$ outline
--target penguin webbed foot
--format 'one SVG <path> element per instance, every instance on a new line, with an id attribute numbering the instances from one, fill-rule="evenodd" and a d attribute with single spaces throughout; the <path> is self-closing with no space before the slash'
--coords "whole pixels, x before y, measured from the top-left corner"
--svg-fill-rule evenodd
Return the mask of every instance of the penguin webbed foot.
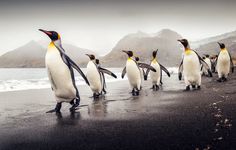
<path id="1" fill-rule="evenodd" d="M 223 77 L 220 78 L 216 81 L 220 82 L 223 82 L 227 81 L 227 78 Z"/>
<path id="2" fill-rule="evenodd" d="M 139 90 L 137 90 L 133 89 L 131 93 L 132 93 L 132 96 L 138 96 L 139 94 Z"/>
<path id="3" fill-rule="evenodd" d="M 98 99 L 100 94 L 94 93 L 93 96 L 94 100 Z"/>
<path id="4" fill-rule="evenodd" d="M 183 91 L 190 91 L 190 85 L 186 86 L 186 89 Z"/>
<path id="5" fill-rule="evenodd" d="M 221 82 L 222 82 L 222 78 L 220 78 L 216 81 Z"/>
<path id="6" fill-rule="evenodd" d="M 46 112 L 47 113 L 52 113 L 57 112 L 55 113 L 60 113 L 61 105 L 61 103 L 57 103 L 55 108 Z"/>
<path id="7" fill-rule="evenodd" d="M 154 91 L 158 91 L 159 90 L 159 86 L 157 85 L 153 85 L 153 89 Z"/>
<path id="8" fill-rule="evenodd" d="M 135 96 L 135 89 L 133 89 L 131 93 L 132 93 L 133 96 Z"/>
<path id="9" fill-rule="evenodd" d="M 149 89 L 155 89 L 155 85 L 154 85 Z"/>
<path id="10" fill-rule="evenodd" d="M 135 92 L 138 97 L 139 94 L 139 90 L 138 90 Z"/>
<path id="11" fill-rule="evenodd" d="M 76 108 L 78 107 L 80 103 L 80 99 L 75 99 L 75 104 L 73 99 L 72 102 L 69 103 L 73 106 L 70 108 L 70 112 L 75 112 Z"/>
<path id="12" fill-rule="evenodd" d="M 155 90 L 158 91 L 159 90 L 159 86 L 157 85 L 155 85 Z"/>
<path id="13" fill-rule="evenodd" d="M 223 77 L 222 76 L 222 80 L 223 82 L 227 81 L 227 78 Z"/>
<path id="14" fill-rule="evenodd" d="M 52 113 L 57 112 L 55 111 L 57 110 L 53 109 L 46 112 L 47 113 Z M 60 112 L 60 111 L 59 110 L 59 112 Z"/>
<path id="15" fill-rule="evenodd" d="M 197 87 L 197 90 L 200 90 L 201 88 L 201 86 L 199 84 Z"/>

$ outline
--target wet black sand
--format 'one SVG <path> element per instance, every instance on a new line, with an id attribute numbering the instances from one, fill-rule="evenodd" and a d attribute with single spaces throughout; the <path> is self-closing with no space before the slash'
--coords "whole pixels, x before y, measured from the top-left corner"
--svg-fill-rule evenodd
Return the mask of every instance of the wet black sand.
<path id="1" fill-rule="evenodd" d="M 59 115 L 44 113 L 48 110 L 54 107 L 55 102 L 50 89 L 40 90 L 34 90 L 0 93 L 0 150 L 8 150 L 12 149 L 23 150 L 31 149 L 35 150 L 42 149 L 51 149 L 55 150 L 60 149 L 97 149 L 161 149 L 236 149 L 236 132 L 235 128 L 236 112 L 236 76 L 231 75 L 229 81 L 222 83 L 216 82 L 216 77 L 212 78 L 203 78 L 202 84 L 202 89 L 198 91 L 182 92 L 184 87 L 183 82 L 179 82 L 176 75 L 169 79 L 165 78 L 163 88 L 156 92 L 149 89 L 151 83 L 145 82 L 143 89 L 139 97 L 134 97 L 129 94 L 129 86 L 127 81 L 121 81 L 108 84 L 109 92 L 106 96 L 94 101 L 90 97 L 91 93 L 88 87 L 80 86 L 81 100 L 82 107 L 75 114 L 71 115 L 68 110 L 70 106 L 66 104 L 63 105 L 62 113 Z"/>

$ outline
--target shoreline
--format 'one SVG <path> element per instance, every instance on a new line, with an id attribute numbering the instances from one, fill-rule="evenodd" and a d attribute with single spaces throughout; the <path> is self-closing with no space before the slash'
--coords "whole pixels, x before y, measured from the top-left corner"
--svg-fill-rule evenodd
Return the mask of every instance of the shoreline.
<path id="1" fill-rule="evenodd" d="M 236 95 L 235 84 L 236 76 L 230 74 L 230 79 L 224 83 L 220 83 L 216 82 L 216 74 L 213 78 L 207 78 L 203 77 L 202 89 L 198 91 L 183 92 L 184 86 L 183 81 L 178 81 L 176 75 L 171 78 L 163 77 L 164 86 L 158 91 L 154 91 L 150 90 L 150 81 L 144 83 L 140 96 L 131 96 L 128 81 L 126 80 L 107 84 L 108 90 L 108 94 L 95 101 L 91 98 L 92 94 L 88 86 L 78 86 L 81 97 L 81 103 L 82 107 L 72 116 L 69 112 L 69 104 L 64 103 L 60 115 L 50 114 L 44 113 L 48 110 L 54 108 L 55 102 L 53 94 L 49 89 L 20 91 L 0 93 L 0 118 L 1 122 L 0 131 L 0 149 L 4 149 L 8 150 L 13 149 L 95 149 L 192 149 L 201 149 L 209 147 L 213 149 L 235 149 L 236 145 L 234 141 L 236 138 L 236 132 L 234 128 L 234 121 L 236 118 L 235 101 Z"/>

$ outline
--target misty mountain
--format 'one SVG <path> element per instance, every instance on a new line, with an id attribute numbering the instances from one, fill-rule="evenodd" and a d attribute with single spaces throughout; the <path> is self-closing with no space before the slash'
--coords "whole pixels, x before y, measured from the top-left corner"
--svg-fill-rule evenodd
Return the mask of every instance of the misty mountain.
<path id="1" fill-rule="evenodd" d="M 140 57 L 140 61 L 144 62 L 149 63 L 152 58 L 152 51 L 158 49 L 157 57 L 160 63 L 164 65 L 165 66 L 176 66 L 180 63 L 181 59 L 182 51 L 180 45 L 177 40 L 182 38 L 180 34 L 179 34 L 174 31 L 168 29 L 164 29 L 159 32 L 152 34 L 148 34 L 143 32 L 139 32 L 127 35 L 119 41 L 116 45 L 112 50 L 112 51 L 102 58 L 102 62 L 105 66 L 109 66 L 111 65 L 117 67 L 124 66 L 127 58 L 126 54 L 121 51 L 124 50 L 131 50 L 133 51 L 135 56 L 139 56 Z"/>
<path id="2" fill-rule="evenodd" d="M 30 41 L 30 42 L 12 51 L 6 53 L 1 56 L 0 57 L 0 67 L 5 68 L 16 68 L 20 67 L 27 68 L 45 67 L 45 60 L 46 48 L 49 43 L 45 44 L 47 46 L 42 46 L 42 43 L 33 41 Z M 89 50 L 80 48 L 77 47 L 69 44 L 63 44 L 63 48 L 67 51 L 66 52 L 71 58 L 73 60 L 78 64 L 83 64 L 89 61 L 89 58 L 84 54 L 88 53 L 97 55 L 95 53 Z M 42 42 L 45 43 L 47 42 Z"/>
<path id="3" fill-rule="evenodd" d="M 226 47 L 230 52 L 231 53 L 233 58 L 236 58 L 236 31 L 227 33 L 217 36 L 208 38 L 195 42 L 193 42 L 194 44 L 192 45 L 196 46 L 196 48 L 196 49 L 201 55 L 205 54 L 209 54 L 214 55 L 219 53 L 220 49 L 220 48 L 217 42 L 223 42 L 226 46 Z M 199 45 L 197 46 L 195 45 Z"/>

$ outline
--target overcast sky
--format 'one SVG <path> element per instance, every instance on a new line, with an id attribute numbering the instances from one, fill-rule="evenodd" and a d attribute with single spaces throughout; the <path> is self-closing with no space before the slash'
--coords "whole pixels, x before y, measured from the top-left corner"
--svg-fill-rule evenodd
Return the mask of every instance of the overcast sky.
<path id="1" fill-rule="evenodd" d="M 236 1 L 232 0 L 165 0 L 156 1 L 146 0 L 84 0 L 76 1 L 70 0 L 64 1 L 56 0 L 52 1 L 46 0 L 7 0 L 6 2 L 0 1 L 0 54 L 7 50 L 11 50 L 27 43 L 32 40 L 50 40 L 36 29 L 40 28 L 57 31 L 61 34 L 62 40 L 80 47 L 102 52 L 111 50 L 120 39 L 127 34 L 139 31 L 150 33 L 155 33 L 164 28 L 168 28 L 174 30 L 190 40 L 195 40 L 212 36 L 227 32 L 236 30 Z"/>

